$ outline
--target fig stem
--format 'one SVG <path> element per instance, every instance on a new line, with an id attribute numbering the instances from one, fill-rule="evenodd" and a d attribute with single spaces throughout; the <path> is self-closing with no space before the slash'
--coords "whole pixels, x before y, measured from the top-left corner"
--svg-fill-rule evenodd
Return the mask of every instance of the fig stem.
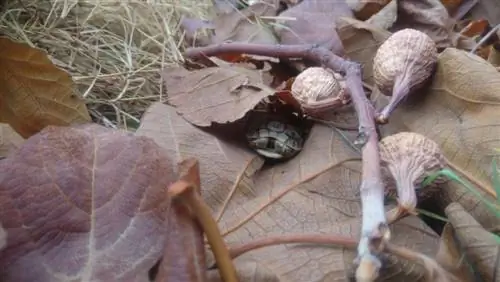
<path id="1" fill-rule="evenodd" d="M 381 238 L 385 241 L 389 233 L 388 228 L 384 228 L 384 234 L 380 234 L 381 227 L 387 227 L 387 222 L 384 210 L 384 186 L 382 182 L 378 144 L 378 136 L 374 119 L 375 115 L 375 110 L 363 91 L 362 69 L 360 64 L 342 58 L 336 55 L 329 50 L 319 45 L 274 45 L 243 43 L 222 43 L 199 47 L 189 48 L 185 51 L 184 56 L 193 59 L 201 59 L 226 53 L 240 53 L 282 58 L 282 59 L 295 58 L 308 59 L 346 76 L 346 83 L 359 120 L 359 137 L 357 142 L 362 148 L 362 182 L 360 187 L 362 208 L 362 232 L 358 247 L 358 258 L 364 258 L 372 263 L 377 271 L 380 267 L 381 261 L 372 253 L 369 246 L 373 239 Z"/>
<path id="2" fill-rule="evenodd" d="M 377 122 L 381 124 L 386 124 L 389 118 L 392 113 L 402 101 L 402 100 L 408 96 L 409 92 L 408 81 L 406 73 L 402 73 L 402 74 L 395 78 L 393 90 L 389 103 L 384 107 L 380 113 L 376 118 Z"/>
<path id="3" fill-rule="evenodd" d="M 212 216 L 210 209 L 203 200 L 200 195 L 200 186 L 199 163 L 192 157 L 181 162 L 180 167 L 180 179 L 171 185 L 168 190 L 168 194 L 173 198 L 173 205 L 177 200 L 181 204 L 186 205 L 192 212 L 206 235 L 208 242 L 214 254 L 215 260 L 219 266 L 218 270 L 223 281 L 232 282 L 238 282 L 238 278 L 227 247 L 221 235 L 216 222 Z"/>

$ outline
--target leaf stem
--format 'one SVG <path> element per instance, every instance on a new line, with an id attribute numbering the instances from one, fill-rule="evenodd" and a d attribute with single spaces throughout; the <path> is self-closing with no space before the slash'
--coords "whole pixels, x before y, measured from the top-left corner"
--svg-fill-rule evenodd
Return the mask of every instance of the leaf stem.
<path id="1" fill-rule="evenodd" d="M 215 259 L 219 266 L 219 272 L 224 282 L 238 282 L 238 278 L 227 247 L 221 235 L 216 222 L 212 216 L 210 209 L 202 199 L 199 193 L 199 169 L 198 162 L 192 159 L 188 159 L 181 163 L 181 172 L 184 168 L 184 175 L 181 174 L 181 179 L 174 183 L 169 187 L 168 192 L 174 201 L 178 200 L 192 210 L 192 211 L 206 235 L 209 244 L 214 254 Z M 186 172 L 187 164 L 191 164 Z"/>

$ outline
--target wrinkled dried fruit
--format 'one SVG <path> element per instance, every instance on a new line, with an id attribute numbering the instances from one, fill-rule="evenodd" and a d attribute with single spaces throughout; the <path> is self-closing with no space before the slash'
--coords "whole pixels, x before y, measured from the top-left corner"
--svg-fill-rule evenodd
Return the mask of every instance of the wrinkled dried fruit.
<path id="1" fill-rule="evenodd" d="M 299 74 L 295 79 L 291 87 L 291 92 L 294 97 L 299 103 L 303 109 L 304 113 L 312 116 L 319 115 L 328 110 L 344 105 L 349 102 L 349 97 L 344 78 L 339 74 L 332 71 L 332 70 L 320 67 L 310 67 Z"/>
<path id="2" fill-rule="evenodd" d="M 380 89 L 381 93 L 388 96 L 392 96 L 390 102 L 382 111 L 379 117 L 377 118 L 380 123 L 386 123 L 390 114 L 401 101 L 411 92 L 419 88 L 425 84 L 431 76 L 437 63 L 437 48 L 435 42 L 426 34 L 417 30 L 407 28 L 394 33 L 380 46 L 374 58 L 373 67 L 374 78 L 376 86 Z"/>
<path id="3" fill-rule="evenodd" d="M 420 189 L 420 185 L 426 176 L 446 167 L 446 162 L 437 143 L 426 137 L 420 134 L 412 132 L 401 132 L 385 137 L 380 141 L 379 146 L 384 176 L 389 194 L 396 188 L 400 206 L 407 210 L 411 211 L 416 207 L 417 201 L 416 189 L 419 190 L 418 195 L 418 199 L 424 199 L 433 195 L 433 192 L 442 179 L 439 179 L 424 189 Z"/>

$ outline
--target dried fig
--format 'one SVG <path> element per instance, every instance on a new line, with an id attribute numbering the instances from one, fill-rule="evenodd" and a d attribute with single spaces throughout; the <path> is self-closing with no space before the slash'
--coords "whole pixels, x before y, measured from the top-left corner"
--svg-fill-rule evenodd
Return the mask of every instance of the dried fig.
<path id="1" fill-rule="evenodd" d="M 320 67 L 309 67 L 299 74 L 295 79 L 291 87 L 292 96 L 298 101 L 304 113 L 313 117 L 319 117 L 325 112 L 339 107 L 346 104 L 350 101 L 350 96 L 347 89 L 344 78 L 339 74 L 329 69 Z"/>
<path id="2" fill-rule="evenodd" d="M 438 54 L 435 42 L 426 34 L 418 30 L 407 28 L 394 33 L 379 47 L 374 58 L 373 65 L 373 71 L 375 83 L 381 93 L 387 96 L 392 96 L 390 102 L 381 112 L 377 118 L 378 123 L 387 123 L 390 114 L 407 95 L 423 86 L 432 75 L 436 67 Z"/>
<path id="3" fill-rule="evenodd" d="M 439 183 L 443 182 L 444 178 L 439 178 L 433 183 L 425 187 L 420 186 L 426 176 L 442 169 L 446 166 L 446 161 L 437 143 L 426 137 L 420 134 L 411 132 L 401 132 L 383 138 L 379 143 L 382 170 L 387 187 L 387 194 L 392 195 L 395 189 L 398 195 L 400 208 L 404 211 L 413 212 L 417 204 L 417 199 L 425 199 L 434 195 L 437 189 Z"/>

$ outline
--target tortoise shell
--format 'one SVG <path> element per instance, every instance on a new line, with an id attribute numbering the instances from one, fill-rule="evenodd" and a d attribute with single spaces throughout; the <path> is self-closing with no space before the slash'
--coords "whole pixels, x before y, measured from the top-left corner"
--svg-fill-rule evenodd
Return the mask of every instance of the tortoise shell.
<path id="1" fill-rule="evenodd" d="M 301 131 L 297 127 L 278 120 L 267 120 L 257 126 L 253 129 L 248 131 L 246 136 L 250 147 L 256 151 L 259 154 L 267 158 L 274 159 L 286 159 L 291 158 L 300 152 L 303 147 L 304 139 Z"/>

